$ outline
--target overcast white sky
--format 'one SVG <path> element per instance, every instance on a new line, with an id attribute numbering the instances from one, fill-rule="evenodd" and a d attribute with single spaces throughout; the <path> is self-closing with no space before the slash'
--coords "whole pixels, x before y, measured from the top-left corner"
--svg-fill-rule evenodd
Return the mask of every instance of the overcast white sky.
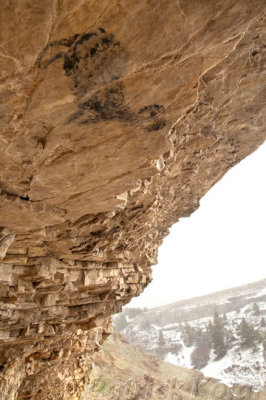
<path id="1" fill-rule="evenodd" d="M 153 281 L 139 297 L 132 300 L 129 307 L 153 307 L 233 287 L 266 278 L 266 142 L 259 149 L 230 170 L 201 200 L 199 209 L 188 218 L 183 218 L 171 228 L 169 237 L 165 238 L 159 252 L 158 265 L 153 266 Z"/>

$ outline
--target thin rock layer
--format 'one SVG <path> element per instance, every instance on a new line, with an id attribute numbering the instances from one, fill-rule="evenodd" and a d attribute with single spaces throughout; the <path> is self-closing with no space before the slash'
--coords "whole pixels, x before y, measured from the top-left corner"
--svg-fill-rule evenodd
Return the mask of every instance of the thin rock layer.
<path id="1" fill-rule="evenodd" d="M 30 400 L 78 399 L 89 376 L 91 354 L 99 347 L 111 329 L 111 316 L 147 286 L 151 279 L 151 265 L 156 263 L 157 250 L 169 227 L 181 217 L 189 216 L 198 206 L 199 200 L 226 171 L 257 148 L 265 140 L 265 81 L 265 0 L 182 1 L 157 0 L 76 0 L 36 0 L 31 4 L 27 1 L 3 0 L 0 5 L 1 31 L 0 68 L 1 78 L 0 163 L 0 394 L 1 400 L 26 399 Z"/>

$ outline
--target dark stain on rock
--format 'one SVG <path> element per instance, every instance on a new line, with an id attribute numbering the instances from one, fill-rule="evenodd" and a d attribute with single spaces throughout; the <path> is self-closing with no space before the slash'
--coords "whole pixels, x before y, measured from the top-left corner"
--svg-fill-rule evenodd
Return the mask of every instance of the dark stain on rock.
<path id="1" fill-rule="evenodd" d="M 64 63 L 63 67 L 67 76 L 71 77 L 73 84 L 72 88 L 77 96 L 80 98 L 87 96 L 88 92 L 100 85 L 105 85 L 111 82 L 115 71 L 121 69 L 120 61 L 124 58 L 124 52 L 121 48 L 120 44 L 115 38 L 113 34 L 108 33 L 102 28 L 100 28 L 95 31 L 78 36 L 80 37 L 74 41 L 64 56 Z"/>
<path id="2" fill-rule="evenodd" d="M 138 113 L 148 124 L 145 124 L 145 129 L 149 131 L 157 131 L 161 129 L 166 125 L 166 121 L 163 119 L 159 117 L 159 115 L 165 112 L 164 106 L 157 104 L 152 104 L 154 105 L 149 105 L 144 107 L 140 109 Z"/>
<path id="3" fill-rule="evenodd" d="M 150 126 L 148 127 L 147 128 L 148 131 L 156 131 L 160 130 L 166 126 L 166 121 L 164 120 L 159 120 L 157 121 Z"/>
<path id="4" fill-rule="evenodd" d="M 154 105 L 149 105 L 144 107 L 140 109 L 138 113 L 142 115 L 147 118 L 150 118 L 156 116 L 157 114 L 162 113 L 165 111 L 163 106 L 158 104 L 152 104 Z"/>
<path id="5" fill-rule="evenodd" d="M 52 57 L 46 62 L 46 67 L 47 67 L 55 61 L 63 57 L 64 56 L 64 52 L 60 52 L 56 54 Z"/>
<path id="6" fill-rule="evenodd" d="M 128 120 L 132 120 L 133 115 L 129 108 L 125 105 L 124 91 L 123 83 L 119 83 L 111 88 L 104 91 L 93 96 L 87 101 L 78 106 L 87 112 L 84 114 L 88 117 L 82 121 L 82 124 L 104 120 L 111 120 L 115 119 Z"/>
<path id="7" fill-rule="evenodd" d="M 145 130 L 150 131 L 158 131 L 164 127 L 167 123 L 160 116 L 164 111 L 164 107 L 158 104 L 154 104 L 143 107 L 136 113 L 126 105 L 123 83 L 117 82 L 121 77 L 127 56 L 126 51 L 112 33 L 108 33 L 104 28 L 100 27 L 94 31 L 82 34 L 77 34 L 69 38 L 50 43 L 43 51 L 39 60 L 39 64 L 40 68 L 46 68 L 59 59 L 63 58 L 63 68 L 65 75 L 71 79 L 71 89 L 76 97 L 77 111 L 68 117 L 67 124 L 75 120 L 80 125 L 95 123 L 99 121 L 116 120 L 126 121 L 137 125 L 142 124 Z M 49 59 L 47 54 L 49 48 Z"/>

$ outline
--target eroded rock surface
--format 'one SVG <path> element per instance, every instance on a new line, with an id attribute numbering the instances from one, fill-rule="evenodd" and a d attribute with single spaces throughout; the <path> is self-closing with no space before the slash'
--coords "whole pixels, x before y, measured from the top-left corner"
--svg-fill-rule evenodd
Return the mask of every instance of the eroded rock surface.
<path id="1" fill-rule="evenodd" d="M 258 147 L 265 140 L 265 1 L 159 0 L 63 0 L 29 1 L 2 0 L 0 4 L 1 32 L 0 66 L 1 75 L 0 194 L 0 297 L 0 387 L 1 399 L 78 399 L 89 373 L 90 357 L 110 331 L 110 317 L 134 296 L 139 294 L 151 279 L 150 265 L 156 263 L 157 250 L 170 225 L 193 212 L 198 206 L 200 197 L 230 168 Z"/>

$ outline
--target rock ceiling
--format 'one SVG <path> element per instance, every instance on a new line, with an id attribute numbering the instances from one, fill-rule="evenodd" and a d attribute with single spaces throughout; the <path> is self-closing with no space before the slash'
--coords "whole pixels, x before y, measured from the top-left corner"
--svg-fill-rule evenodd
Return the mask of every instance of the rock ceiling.
<path id="1" fill-rule="evenodd" d="M 189 216 L 199 205 L 199 199 L 233 166 L 257 148 L 265 139 L 265 81 L 265 17 L 266 5 L 264 0 L 202 0 L 102 0 L 34 0 L 1 0 L 0 97 L 0 358 L 0 400 L 28 399 L 78 399 L 89 376 L 91 354 L 99 347 L 111 329 L 111 315 L 144 289 L 151 280 L 151 265 L 156 263 L 157 250 L 169 227 L 181 217 Z"/>

